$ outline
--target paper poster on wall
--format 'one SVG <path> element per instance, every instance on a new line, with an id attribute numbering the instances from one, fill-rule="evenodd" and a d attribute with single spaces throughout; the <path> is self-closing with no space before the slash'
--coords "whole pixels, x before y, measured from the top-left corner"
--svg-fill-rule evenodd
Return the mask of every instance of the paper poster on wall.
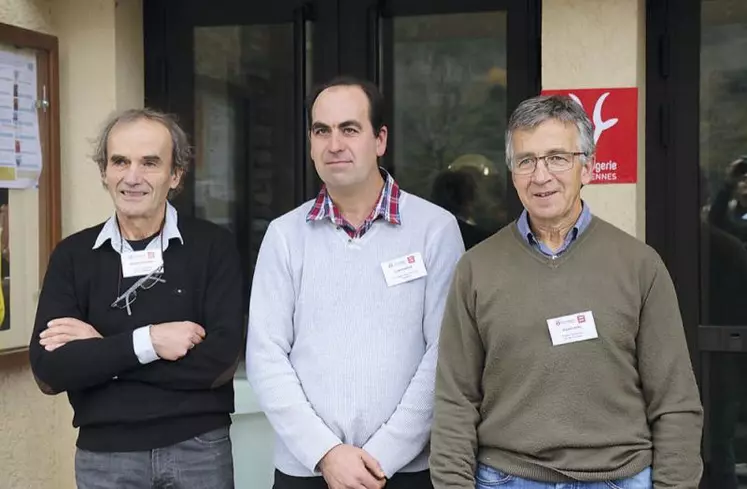
<path id="1" fill-rule="evenodd" d="M 17 50 L 6 48 L 0 48 L 0 188 L 28 188 L 36 186 L 42 169 L 42 155 L 38 115 L 36 106 L 37 94 L 37 74 L 36 55 L 33 50 Z"/>
<path id="2" fill-rule="evenodd" d="M 606 89 L 577 89 L 543 90 L 542 95 L 567 94 L 582 106 L 594 125 L 594 138 L 596 145 L 596 159 L 593 170 L 592 184 L 633 183 L 637 181 L 638 121 L 637 98 L 637 88 L 608 88 Z"/>

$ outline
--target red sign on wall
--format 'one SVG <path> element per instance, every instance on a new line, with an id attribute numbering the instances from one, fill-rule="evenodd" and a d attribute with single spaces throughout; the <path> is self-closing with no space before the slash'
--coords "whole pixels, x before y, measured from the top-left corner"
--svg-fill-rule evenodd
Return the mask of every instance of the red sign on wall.
<path id="1" fill-rule="evenodd" d="M 542 90 L 543 95 L 561 94 L 570 96 L 580 103 L 592 121 L 594 128 L 594 138 L 596 145 L 596 159 L 593 170 L 594 175 L 592 183 L 598 184 L 611 183 L 635 183 L 637 179 L 637 88 L 611 88 L 607 89 L 584 89 Z"/>

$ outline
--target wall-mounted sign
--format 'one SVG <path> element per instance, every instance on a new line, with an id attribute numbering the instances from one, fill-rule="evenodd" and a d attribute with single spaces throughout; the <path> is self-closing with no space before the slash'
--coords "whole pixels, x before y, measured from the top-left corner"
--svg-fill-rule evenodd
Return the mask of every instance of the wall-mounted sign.
<path id="1" fill-rule="evenodd" d="M 594 124 L 594 138 L 596 145 L 596 160 L 594 166 L 594 177 L 592 183 L 596 184 L 615 183 L 635 183 L 637 179 L 637 119 L 637 88 L 610 88 L 606 89 L 580 89 L 542 90 L 543 95 L 561 94 L 570 96 L 582 106 Z"/>

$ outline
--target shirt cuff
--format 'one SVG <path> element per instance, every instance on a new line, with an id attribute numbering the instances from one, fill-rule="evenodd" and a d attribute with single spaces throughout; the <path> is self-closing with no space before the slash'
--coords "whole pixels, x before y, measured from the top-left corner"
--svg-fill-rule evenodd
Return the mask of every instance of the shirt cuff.
<path id="1" fill-rule="evenodd" d="M 150 335 L 150 325 L 147 326 L 141 327 L 133 331 L 133 345 L 134 351 L 138 359 L 141 364 L 147 364 L 160 359 L 154 349 Z"/>

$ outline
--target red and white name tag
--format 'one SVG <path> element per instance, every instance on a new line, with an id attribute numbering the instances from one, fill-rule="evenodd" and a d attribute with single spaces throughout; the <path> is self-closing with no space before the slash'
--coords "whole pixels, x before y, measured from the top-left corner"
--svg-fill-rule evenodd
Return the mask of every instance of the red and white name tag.
<path id="1" fill-rule="evenodd" d="M 143 276 L 148 274 L 162 265 L 162 255 L 160 249 L 154 250 L 146 250 L 131 252 L 126 252 L 121 255 L 121 261 L 122 265 L 123 277 L 128 277 Z"/>
<path id="2" fill-rule="evenodd" d="M 387 283 L 389 287 L 401 284 L 427 275 L 427 273 L 421 253 L 417 252 L 392 260 L 380 263 Z"/>
<path id="3" fill-rule="evenodd" d="M 555 346 L 598 338 L 598 335 L 593 316 L 591 311 L 587 311 L 556 318 L 548 319 L 547 322 L 553 345 Z"/>

